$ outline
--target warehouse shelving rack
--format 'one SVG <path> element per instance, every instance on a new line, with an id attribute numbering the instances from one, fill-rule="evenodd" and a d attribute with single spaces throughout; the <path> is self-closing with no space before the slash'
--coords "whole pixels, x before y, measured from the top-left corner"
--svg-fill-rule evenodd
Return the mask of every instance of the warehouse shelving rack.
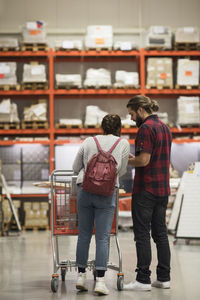
<path id="1" fill-rule="evenodd" d="M 5 130 L 0 129 L 0 136 L 34 136 L 36 137 L 47 136 L 48 140 L 21 141 L 13 140 L 0 140 L 0 146 L 19 144 L 38 144 L 49 145 L 50 151 L 49 164 L 50 162 L 50 173 L 54 168 L 54 151 L 55 145 L 70 143 L 70 140 L 57 140 L 55 136 L 59 134 L 64 135 L 92 135 L 100 133 L 102 131 L 97 128 L 77 128 L 55 129 L 54 122 L 54 106 L 56 102 L 56 97 L 61 96 L 66 98 L 71 97 L 78 97 L 79 99 L 93 96 L 97 97 L 102 96 L 113 100 L 117 97 L 125 97 L 138 94 L 147 95 L 157 95 L 161 98 L 166 95 L 170 97 L 178 95 L 200 95 L 200 89 L 146 89 L 145 85 L 146 79 L 146 59 L 149 57 L 172 57 L 176 59 L 179 57 L 195 57 L 200 58 L 200 51 L 155 51 L 157 50 L 148 51 L 144 49 L 140 49 L 139 51 L 109 51 L 105 50 L 99 51 L 92 50 L 86 51 L 53 51 L 51 48 L 48 52 L 40 51 L 36 52 L 26 51 L 22 52 L 18 51 L 0 52 L 0 60 L 18 61 L 22 62 L 33 59 L 45 60 L 48 64 L 49 82 L 49 86 L 48 90 L 30 90 L 18 91 L 14 90 L 4 91 L 0 91 L 0 97 L 19 96 L 25 96 L 29 97 L 38 96 L 44 96 L 48 97 L 49 115 L 49 129 L 39 129 L 35 130 L 29 129 L 19 130 L 15 129 Z M 140 79 L 140 89 L 81 89 L 59 90 L 54 88 L 54 65 L 57 60 L 66 61 L 78 61 L 83 64 L 86 59 L 92 60 L 96 59 L 100 62 L 106 59 L 118 61 L 125 60 L 137 60 Z M 183 128 L 180 130 L 176 128 L 171 128 L 171 131 L 174 136 L 182 134 L 200 134 L 200 128 Z M 122 134 L 129 134 L 134 136 L 137 132 L 137 128 L 122 128 Z M 189 142 L 200 142 L 200 140 L 190 139 L 174 139 L 174 142 L 178 143 Z M 134 138 L 132 138 L 129 143 L 134 143 Z"/>

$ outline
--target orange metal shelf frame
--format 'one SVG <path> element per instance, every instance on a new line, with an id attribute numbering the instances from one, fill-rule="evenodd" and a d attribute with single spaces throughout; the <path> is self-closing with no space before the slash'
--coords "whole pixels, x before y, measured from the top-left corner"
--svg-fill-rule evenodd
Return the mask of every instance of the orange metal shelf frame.
<path id="1" fill-rule="evenodd" d="M 0 52 L 1 61 L 4 57 L 14 60 L 20 58 L 28 59 L 34 57 L 48 59 L 49 65 L 49 90 L 43 90 L 7 91 L 0 91 L 0 96 L 32 96 L 47 95 L 49 99 L 49 129 L 47 130 L 42 129 L 32 130 L 27 129 L 25 130 L 0 130 L 0 135 L 27 135 L 34 136 L 47 135 L 49 139 L 48 141 L 23 141 L 9 140 L 7 141 L 1 140 L 0 145 L 11 145 L 19 143 L 37 143 L 49 145 L 50 149 L 50 171 L 54 170 L 54 147 L 57 145 L 71 142 L 68 140 L 57 140 L 55 135 L 62 134 L 76 135 L 87 134 L 98 134 L 102 130 L 93 128 L 71 129 L 54 129 L 54 102 L 57 96 L 87 97 L 103 95 L 112 98 L 122 96 L 124 97 L 137 94 L 150 95 L 158 95 L 162 96 L 166 95 L 170 96 L 182 94 L 185 95 L 200 95 L 200 89 L 193 89 L 189 90 L 183 89 L 163 89 L 159 90 L 155 89 L 146 89 L 145 84 L 145 60 L 147 57 L 154 56 L 160 57 L 161 56 L 181 57 L 185 56 L 200 57 L 200 51 L 155 51 L 157 50 L 147 51 L 145 49 L 141 49 L 138 51 L 109 51 L 105 50 L 99 51 L 92 50 L 86 51 L 53 51 L 51 48 L 48 52 L 40 51 L 36 52 L 26 51 L 22 52 L 18 51 Z M 89 58 L 89 57 L 102 60 L 104 57 L 112 59 L 116 58 L 123 59 L 138 58 L 140 78 L 140 89 L 104 89 L 56 90 L 54 88 L 54 64 L 57 58 L 61 59 L 79 57 L 82 63 L 84 58 Z M 172 133 L 177 134 L 185 133 L 187 134 L 194 133 L 192 134 L 200 133 L 200 128 L 183 128 L 180 130 L 176 128 L 171 128 Z M 137 128 L 122 128 L 122 134 L 134 134 L 137 132 Z M 174 139 L 173 141 L 177 143 L 188 142 L 199 142 L 199 140 L 187 139 Z M 130 143 L 134 143 L 134 139 L 130 139 Z"/>

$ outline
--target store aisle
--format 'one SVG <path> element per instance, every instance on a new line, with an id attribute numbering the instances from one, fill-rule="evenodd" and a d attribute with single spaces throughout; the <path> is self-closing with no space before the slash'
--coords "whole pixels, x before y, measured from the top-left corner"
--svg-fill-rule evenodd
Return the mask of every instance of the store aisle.
<path id="1" fill-rule="evenodd" d="M 55 299 L 76 299 L 80 300 L 87 299 L 97 299 L 98 297 L 93 294 L 93 286 L 94 284 L 92 272 L 88 271 L 88 281 L 89 291 L 83 293 L 77 292 L 75 287 L 76 279 L 76 273 L 74 269 L 66 274 L 66 279 L 65 283 L 59 282 L 59 288 L 56 294 L 51 293 L 50 285 L 52 270 L 52 256 L 51 249 L 50 232 L 46 231 L 36 232 L 24 232 L 20 236 L 4 237 L 0 237 L 0 300 L 25 300 L 40 299 L 44 300 Z M 172 252 L 172 286 L 170 290 L 161 290 L 153 288 L 151 292 L 118 292 L 116 285 L 117 276 L 115 271 L 109 270 L 106 275 L 107 285 L 110 291 L 110 296 L 104 296 L 107 300 L 112 299 L 157 300 L 165 299 L 166 300 L 200 300 L 200 294 L 199 276 L 200 264 L 200 241 L 193 242 L 189 245 L 185 245 L 182 240 L 175 247 L 172 243 L 172 237 L 170 237 L 171 248 Z M 119 236 L 121 248 L 123 255 L 123 269 L 125 273 L 125 283 L 133 279 L 133 271 L 135 267 L 136 259 L 132 232 L 120 232 Z M 65 236 L 60 238 L 59 246 L 61 259 L 74 259 L 75 255 L 76 237 Z M 110 261 L 114 263 L 118 263 L 118 256 L 114 237 L 111 240 L 111 250 Z M 153 244 L 152 280 L 155 280 L 155 247 Z M 94 239 L 91 245 L 91 259 L 93 258 L 94 252 Z"/>

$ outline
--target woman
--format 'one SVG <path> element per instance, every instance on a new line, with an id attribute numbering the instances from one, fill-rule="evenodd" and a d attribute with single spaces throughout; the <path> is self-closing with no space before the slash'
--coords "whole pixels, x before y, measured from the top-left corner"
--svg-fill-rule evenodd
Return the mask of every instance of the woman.
<path id="1" fill-rule="evenodd" d="M 109 250 L 109 240 L 115 208 L 115 192 L 110 196 L 99 195 L 82 190 L 81 186 L 86 168 L 88 162 L 94 154 L 98 152 L 97 146 L 92 136 L 85 139 L 80 148 L 73 164 L 73 170 L 78 176 L 77 180 L 78 190 L 78 227 L 79 231 L 76 254 L 76 261 L 78 268 L 78 276 L 76 288 L 80 290 L 87 290 L 86 279 L 86 270 L 90 243 L 95 222 L 96 255 L 96 261 L 95 265 L 96 273 L 96 283 L 94 291 L 95 292 L 100 295 L 107 295 L 109 292 L 105 284 L 104 278 L 107 265 Z M 121 131 L 121 120 L 119 116 L 114 114 L 108 114 L 103 118 L 101 126 L 103 130 L 103 135 L 97 135 L 96 137 L 103 151 L 108 151 L 119 138 Z M 113 151 L 112 154 L 117 163 L 117 177 L 116 186 L 119 186 L 119 177 L 123 175 L 126 171 L 130 149 L 128 141 L 124 139 L 121 139 Z"/>

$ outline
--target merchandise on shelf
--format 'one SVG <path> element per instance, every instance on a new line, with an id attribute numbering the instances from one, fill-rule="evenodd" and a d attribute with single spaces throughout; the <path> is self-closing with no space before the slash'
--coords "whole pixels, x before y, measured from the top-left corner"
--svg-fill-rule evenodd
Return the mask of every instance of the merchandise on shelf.
<path id="1" fill-rule="evenodd" d="M 2 50 L 6 49 L 6 51 L 12 50 L 15 49 L 13 50 L 18 50 L 19 45 L 18 44 L 18 40 L 16 38 L 0 37 L 0 49 L 4 49 Z"/>
<path id="2" fill-rule="evenodd" d="M 17 84 L 16 69 L 16 62 L 1 62 L 0 65 L 0 85 L 15 85 Z"/>
<path id="3" fill-rule="evenodd" d="M 160 88 L 173 88 L 173 81 L 172 62 L 172 58 L 148 58 L 147 65 L 147 80 L 146 87 L 149 88 L 153 87 Z"/>
<path id="4" fill-rule="evenodd" d="M 186 59 L 178 59 L 177 78 L 177 83 L 180 87 L 181 85 L 185 86 L 195 86 L 199 85 L 199 61 L 197 60 L 192 60 L 188 59 L 184 58 Z"/>
<path id="5" fill-rule="evenodd" d="M 175 43 L 199 43 L 200 41 L 200 33 L 198 28 L 196 27 L 180 27 L 182 28 L 177 28 L 175 32 Z"/>
<path id="6" fill-rule="evenodd" d="M 9 99 L 3 99 L 0 103 L 0 122 L 19 122 L 17 107 L 16 103 L 11 103 L 11 100 Z"/>
<path id="7" fill-rule="evenodd" d="M 82 120 L 80 119 L 65 119 L 61 118 L 63 119 L 59 119 L 59 124 L 62 125 L 76 126 L 80 128 L 82 127 Z"/>
<path id="8" fill-rule="evenodd" d="M 87 27 L 87 32 L 85 38 L 85 45 L 86 49 L 107 49 L 111 49 L 113 45 L 113 33 L 112 26 L 108 25 L 93 25 Z"/>
<path id="9" fill-rule="evenodd" d="M 42 21 L 32 21 L 30 22 L 26 22 L 26 24 L 22 26 L 22 33 L 23 43 L 46 43 L 46 24 Z"/>
<path id="10" fill-rule="evenodd" d="M 23 69 L 23 83 L 27 83 L 42 82 L 46 82 L 46 72 L 45 65 L 39 64 L 24 64 Z"/>
<path id="11" fill-rule="evenodd" d="M 136 126 L 136 122 L 132 120 L 131 119 L 131 118 L 129 114 L 127 114 L 125 119 L 122 118 L 121 121 L 122 127 L 128 128 L 132 126 Z"/>
<path id="12" fill-rule="evenodd" d="M 113 50 L 129 51 L 134 50 L 132 49 L 137 49 L 138 47 L 138 46 L 135 42 L 127 41 L 115 41 L 113 46 Z"/>
<path id="13" fill-rule="evenodd" d="M 81 76 L 80 74 L 56 74 L 56 84 L 57 88 L 63 88 L 61 87 L 70 88 L 80 88 L 82 87 Z"/>
<path id="14" fill-rule="evenodd" d="M 107 87 L 111 87 L 111 75 L 110 71 L 102 68 L 98 69 L 95 69 L 91 68 L 86 71 L 86 79 L 85 79 L 83 84 L 85 88 L 94 88 Z"/>
<path id="15" fill-rule="evenodd" d="M 56 40 L 55 43 L 55 49 L 56 51 L 61 50 L 77 50 L 81 51 L 83 48 L 83 44 L 81 40 Z"/>
<path id="16" fill-rule="evenodd" d="M 130 72 L 118 70 L 115 74 L 115 78 L 116 82 L 114 83 L 114 87 L 119 88 L 128 87 L 133 87 L 138 88 L 139 86 L 139 76 L 138 72 Z"/>
<path id="17" fill-rule="evenodd" d="M 48 228 L 48 204 L 46 203 L 32 202 L 26 202 L 24 203 L 25 219 L 25 229 L 32 228 Z"/>
<path id="18" fill-rule="evenodd" d="M 24 120 L 27 121 L 46 121 L 47 119 L 47 105 L 46 100 L 39 100 L 39 103 L 37 104 L 32 105 L 29 107 L 25 107 L 24 110 Z"/>
<path id="19" fill-rule="evenodd" d="M 89 126 L 100 126 L 102 120 L 105 115 L 108 114 L 107 112 L 103 111 L 97 106 L 96 106 L 91 105 L 86 107 L 85 122 L 86 123 L 84 123 L 86 127 Z"/>
<path id="20" fill-rule="evenodd" d="M 189 96 L 190 97 L 184 96 L 180 96 L 177 101 L 177 105 L 178 105 L 177 109 L 178 113 L 178 124 L 182 125 L 195 124 L 200 124 L 200 110 L 199 97 L 195 97 Z"/>
<path id="21" fill-rule="evenodd" d="M 147 31 L 145 35 L 145 39 L 144 44 L 145 44 L 145 48 L 152 48 L 171 49 L 172 47 L 172 31 L 170 27 L 164 26 L 151 26 Z"/>
<path id="22" fill-rule="evenodd" d="M 169 124 L 168 115 L 168 113 L 166 112 L 157 112 L 157 114 L 160 120 L 166 124 Z"/>

